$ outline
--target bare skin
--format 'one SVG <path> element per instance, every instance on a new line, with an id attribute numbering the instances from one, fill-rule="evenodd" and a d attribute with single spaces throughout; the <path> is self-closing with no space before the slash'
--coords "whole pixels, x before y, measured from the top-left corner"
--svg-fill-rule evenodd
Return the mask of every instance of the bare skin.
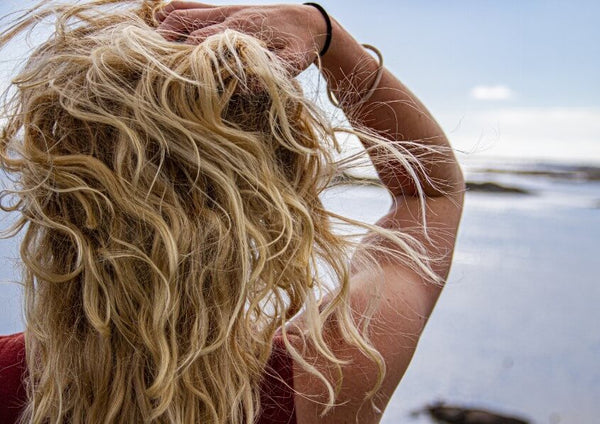
<path id="1" fill-rule="evenodd" d="M 444 258 L 434 265 L 434 270 L 444 281 L 449 273 L 463 203 L 464 183 L 462 174 L 443 131 L 420 101 L 386 69 L 373 96 L 357 109 L 356 104 L 373 82 L 373 76 L 378 67 L 377 60 L 362 47 L 337 21 L 333 20 L 333 38 L 330 48 L 321 60 L 322 70 L 332 90 L 345 100 L 341 105 L 352 123 L 369 128 L 389 140 L 415 140 L 414 154 L 423 153 L 423 146 L 448 147 L 435 153 L 432 161 L 420 181 L 425 194 L 426 216 L 431 238 L 427 239 L 419 230 L 412 235 L 421 240 L 432 256 Z M 167 39 L 180 40 L 182 34 L 188 35 L 183 42 L 195 44 L 228 27 L 259 37 L 299 73 L 314 62 L 325 41 L 326 26 L 322 15 L 315 7 L 298 5 L 252 6 L 214 6 L 201 3 L 173 1 L 156 16 L 161 22 L 159 30 Z M 381 257 L 380 261 L 383 269 L 379 295 L 387 301 L 381 302 L 371 324 L 371 340 L 386 362 L 387 370 L 383 384 L 374 399 L 375 404 L 382 412 L 411 362 L 420 335 L 437 301 L 441 288 L 426 282 L 423 276 L 407 267 Z M 296 415 L 298 424 L 323 423 L 357 423 L 370 424 L 379 422 L 382 414 L 363 402 L 365 393 L 373 387 L 377 373 L 376 366 L 351 347 L 339 342 L 334 352 L 341 357 L 352 359 L 354 365 L 344 368 L 342 388 L 337 400 L 339 404 L 322 418 L 322 404 L 327 402 L 327 395 L 318 379 L 295 368 L 294 384 L 297 391 L 308 396 L 296 395 Z M 383 227 L 408 229 L 421 225 L 420 202 L 414 185 L 398 164 L 391 159 L 384 163 L 374 160 L 381 181 L 388 187 L 393 199 L 389 212 L 376 223 Z M 361 270 L 352 262 L 351 299 L 353 310 L 360 316 L 373 292 L 373 276 Z M 308 347 L 305 351 L 306 359 L 328 375 L 328 362 Z M 334 328 L 324 328 L 326 338 L 337 339 Z M 375 149 L 370 156 L 377 159 Z"/>

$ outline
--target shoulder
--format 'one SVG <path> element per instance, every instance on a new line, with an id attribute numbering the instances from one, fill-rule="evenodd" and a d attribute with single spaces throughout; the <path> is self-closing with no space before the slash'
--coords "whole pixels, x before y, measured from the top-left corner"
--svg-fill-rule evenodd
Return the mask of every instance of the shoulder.
<path id="1" fill-rule="evenodd" d="M 307 362 L 330 380 L 338 390 L 335 405 L 326 414 L 322 415 L 329 394 L 321 380 L 299 364 L 295 364 L 294 383 L 297 391 L 296 400 L 298 423 L 313 423 L 332 424 L 342 422 L 379 423 L 382 413 L 408 367 L 417 346 L 420 336 L 441 288 L 428 282 L 417 272 L 405 267 L 390 264 L 382 266 L 379 273 L 357 272 L 351 278 L 350 301 L 353 317 L 358 325 L 364 316 L 371 316 L 366 332 L 372 345 L 379 353 L 385 365 L 385 373 L 382 380 L 378 382 L 379 370 L 377 364 L 369 359 L 355 346 L 348 344 L 338 332 L 337 327 L 326 322 L 323 331 L 323 337 L 336 357 L 346 362 L 339 375 L 331 361 L 313 348 L 301 344 L 298 348 Z M 373 398 L 367 400 L 366 395 L 377 386 L 381 383 Z"/>

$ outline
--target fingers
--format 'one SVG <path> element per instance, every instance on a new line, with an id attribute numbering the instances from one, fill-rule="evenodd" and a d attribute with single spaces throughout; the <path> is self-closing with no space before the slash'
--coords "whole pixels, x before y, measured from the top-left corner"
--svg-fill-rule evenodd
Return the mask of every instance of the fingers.
<path id="1" fill-rule="evenodd" d="M 223 8 L 211 7 L 200 9 L 179 9 L 172 11 L 162 22 L 156 30 L 168 41 L 176 41 L 185 36 L 197 30 L 210 26 L 221 23 L 228 17 Z"/>
<path id="2" fill-rule="evenodd" d="M 173 1 L 157 11 L 155 16 L 158 21 L 161 22 L 169 16 L 172 12 L 176 10 L 195 9 L 212 8 L 216 6 L 203 3 L 186 1 Z"/>
<path id="3" fill-rule="evenodd" d="M 209 37 L 224 31 L 229 27 L 223 23 L 219 24 L 211 25 L 191 32 L 185 41 L 185 44 L 195 45 L 199 44 Z"/>
<path id="4" fill-rule="evenodd" d="M 308 58 L 304 55 L 287 48 L 275 50 L 276 55 L 281 59 L 287 70 L 291 76 L 296 77 L 311 64 Z"/>

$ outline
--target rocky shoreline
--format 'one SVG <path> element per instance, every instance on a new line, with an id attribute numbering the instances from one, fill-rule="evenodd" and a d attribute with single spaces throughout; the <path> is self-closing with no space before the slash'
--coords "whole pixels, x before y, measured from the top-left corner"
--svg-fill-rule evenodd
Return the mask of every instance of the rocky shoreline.
<path id="1" fill-rule="evenodd" d="M 537 177 L 545 177 L 559 180 L 578 181 L 585 182 L 600 181 L 600 167 L 590 166 L 539 164 L 541 165 L 535 165 L 516 167 L 491 167 L 473 168 L 472 171 L 481 174 L 506 174 Z"/>
<path id="2" fill-rule="evenodd" d="M 467 181 L 466 184 L 467 192 L 505 193 L 508 194 L 521 194 L 525 195 L 529 194 L 533 194 L 532 191 L 519 187 L 506 185 L 488 181 L 483 182 Z M 355 185 L 368 186 L 383 187 L 380 181 L 374 177 L 370 177 L 356 176 L 344 173 L 334 178 L 331 185 Z"/>

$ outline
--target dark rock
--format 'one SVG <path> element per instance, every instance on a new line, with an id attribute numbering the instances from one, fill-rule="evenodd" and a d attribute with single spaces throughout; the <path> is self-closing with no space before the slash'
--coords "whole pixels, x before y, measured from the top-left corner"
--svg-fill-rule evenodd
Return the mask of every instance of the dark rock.
<path id="1" fill-rule="evenodd" d="M 529 421 L 520 418 L 502 415 L 489 411 L 481 409 L 473 409 L 454 406 L 448 406 L 441 403 L 437 403 L 425 408 L 425 411 L 433 418 L 440 423 L 459 424 L 529 424 Z"/>
<path id="2" fill-rule="evenodd" d="M 517 187 L 506 186 L 492 182 L 466 182 L 467 191 L 472 191 L 494 193 L 530 194 L 532 193 L 528 190 Z M 336 176 L 333 180 L 331 185 L 366 185 L 384 187 L 377 177 L 369 177 L 357 176 L 346 173 L 343 173 Z"/>
<path id="3" fill-rule="evenodd" d="M 530 194 L 532 193 L 528 190 L 517 187 L 505 186 L 497 183 L 491 182 L 466 182 L 467 191 L 472 191 L 494 193 L 501 193 L 524 194 Z"/>

